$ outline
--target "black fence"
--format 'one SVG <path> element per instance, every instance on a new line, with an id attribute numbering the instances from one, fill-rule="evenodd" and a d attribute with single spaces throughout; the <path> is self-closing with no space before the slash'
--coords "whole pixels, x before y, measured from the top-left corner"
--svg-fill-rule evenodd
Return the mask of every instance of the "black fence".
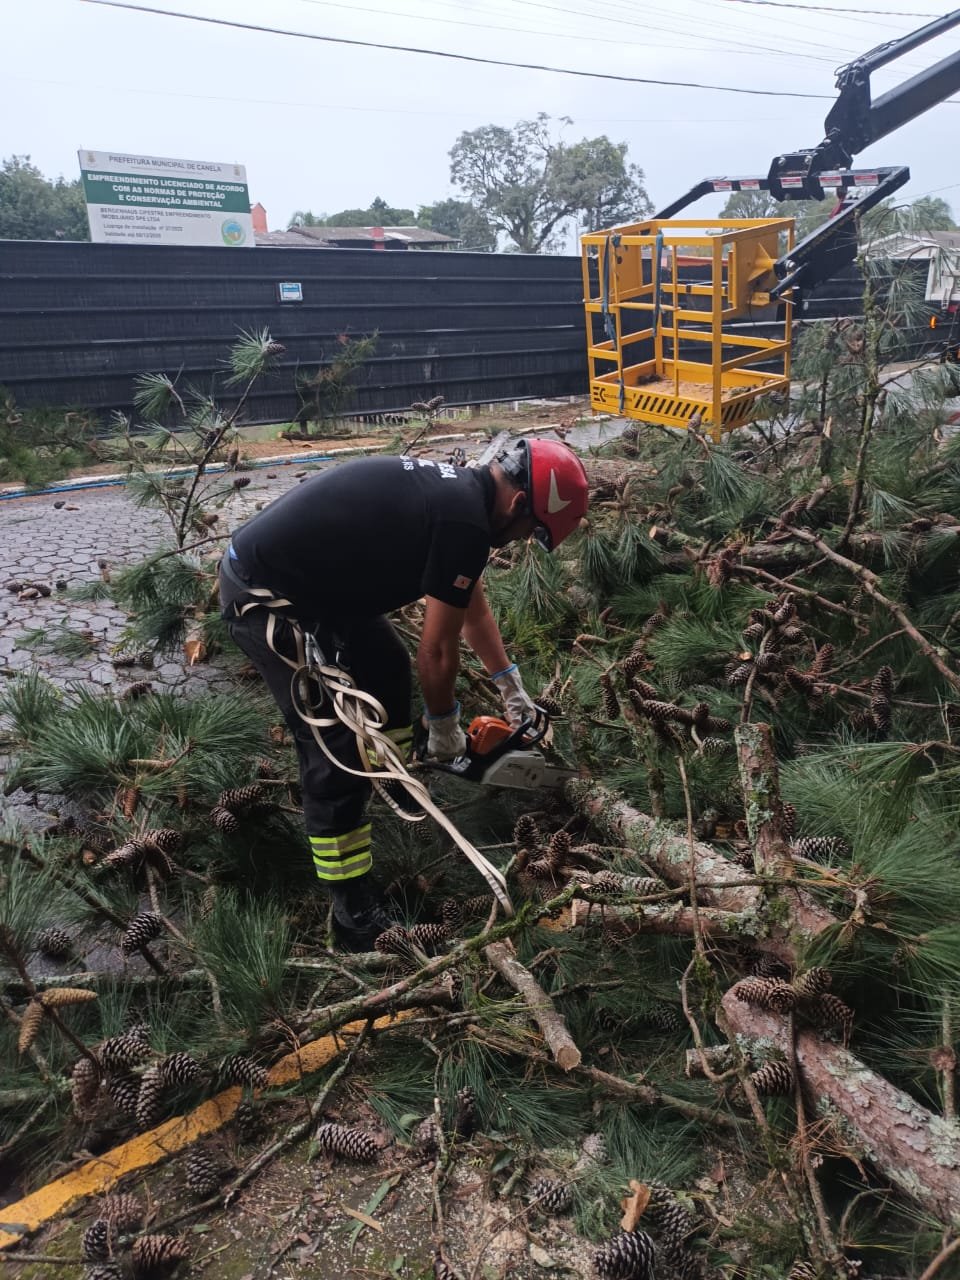
<path id="1" fill-rule="evenodd" d="M 579 259 L 572 258 L 430 252 L 267 248 L 238 250 L 0 241 L 0 382 L 22 406 L 77 406 L 103 412 L 131 409 L 134 377 L 145 372 L 176 374 L 204 390 L 222 389 L 228 350 L 240 331 L 267 330 L 287 348 L 273 377 L 252 392 L 247 421 L 293 421 L 302 403 L 296 380 L 336 356 L 342 338 L 379 334 L 375 354 L 354 374 L 355 390 L 343 408 L 352 415 L 396 411 L 441 393 L 451 405 L 585 393 L 587 384 Z M 299 284 L 303 301 L 280 302 L 280 283 Z"/>
<path id="2" fill-rule="evenodd" d="M 251 393 L 245 421 L 295 421 L 305 401 L 297 392 L 297 380 L 336 356 L 342 338 L 379 334 L 375 353 L 358 371 L 344 412 L 355 415 L 402 411 L 415 401 L 442 394 L 450 405 L 587 393 L 587 376 L 580 259 L 567 257 L 324 249 L 241 249 L 142 247 L 46 242 L 0 241 L 0 382 L 22 406 L 75 406 L 104 413 L 131 409 L 134 377 L 143 372 L 164 372 L 231 400 L 224 388 L 227 352 L 240 331 L 267 330 L 287 348 L 274 375 Z M 806 324 L 862 311 L 863 282 L 850 267 L 811 295 L 798 320 Z M 921 355 L 947 336 L 929 331 L 926 310 L 913 320 L 906 355 Z M 904 264 L 922 298 L 927 263 Z M 302 301 L 280 302 L 281 283 L 300 285 Z M 758 317 L 743 326 L 762 334 L 767 327 Z"/>

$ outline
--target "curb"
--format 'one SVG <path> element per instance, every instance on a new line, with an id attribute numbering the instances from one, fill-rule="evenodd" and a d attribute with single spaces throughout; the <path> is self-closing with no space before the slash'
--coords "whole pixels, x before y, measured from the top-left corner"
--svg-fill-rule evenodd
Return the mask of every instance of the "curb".
<path id="1" fill-rule="evenodd" d="M 21 486 L 11 489 L 0 489 L 0 501 L 42 496 L 123 485 L 128 478 L 127 473 L 112 473 L 105 476 L 88 476 L 55 483 L 39 488 Z M 293 455 L 287 454 L 270 456 L 244 464 L 244 470 L 257 469 L 273 466 L 332 461 L 343 457 L 381 452 L 391 446 L 386 443 L 382 445 L 344 446 L 331 449 L 322 454 L 314 452 Z M 484 432 L 462 432 L 429 437 L 421 443 L 428 444 L 492 438 Z M 521 434 L 528 435 L 553 431 L 562 424 L 558 422 L 530 427 Z M 192 474 L 194 467 L 176 467 L 163 472 L 168 477 Z M 225 463 L 214 463 L 205 468 L 205 474 L 223 473 L 229 469 Z M 595 415 L 595 421 L 607 419 L 611 415 Z"/>
<path id="2" fill-rule="evenodd" d="M 0 1251 L 14 1245 L 80 1201 L 108 1191 L 126 1174 L 156 1165 L 207 1134 L 217 1131 L 232 1119 L 243 1096 L 242 1086 L 232 1086 L 187 1112 L 135 1137 L 45 1185 L 22 1199 L 0 1208 Z M 359 1034 L 368 1023 L 357 1021 L 344 1025 L 337 1033 L 322 1037 L 279 1059 L 268 1072 L 267 1088 L 288 1085 L 320 1069 L 345 1049 L 344 1034 Z M 382 1029 L 413 1015 L 414 1010 L 403 1010 L 373 1021 L 372 1029 Z"/>

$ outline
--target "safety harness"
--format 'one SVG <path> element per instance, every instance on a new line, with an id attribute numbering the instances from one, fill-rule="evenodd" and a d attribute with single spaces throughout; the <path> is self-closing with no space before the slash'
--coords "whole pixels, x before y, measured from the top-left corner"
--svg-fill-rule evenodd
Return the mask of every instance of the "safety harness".
<path id="1" fill-rule="evenodd" d="M 296 662 L 279 651 L 275 642 L 278 610 L 292 608 L 290 601 L 265 588 L 251 587 L 235 575 L 225 556 L 223 571 L 248 599 L 235 601 L 231 608 L 238 618 L 259 607 L 268 610 L 265 638 L 269 649 L 291 669 L 291 701 L 298 716 L 309 728 L 319 748 L 335 767 L 349 774 L 367 779 L 395 812 L 406 821 L 421 821 L 424 815 L 431 817 L 482 875 L 507 916 L 515 914 L 503 874 L 484 857 L 433 802 L 425 785 L 411 774 L 386 730 L 387 712 L 376 697 L 358 688 L 350 673 L 336 661 L 330 661 L 323 652 L 315 636 L 286 614 L 296 644 Z M 351 767 L 331 751 L 321 732 L 341 724 L 354 734 L 361 768 Z M 401 784 L 425 814 L 411 814 L 397 806 L 382 785 L 390 780 Z M 321 697 L 315 701 L 310 685 L 320 688 Z"/>

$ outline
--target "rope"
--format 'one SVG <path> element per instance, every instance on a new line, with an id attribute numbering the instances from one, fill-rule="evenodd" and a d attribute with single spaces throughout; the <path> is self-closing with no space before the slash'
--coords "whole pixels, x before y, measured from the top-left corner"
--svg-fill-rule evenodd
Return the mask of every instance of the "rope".
<path id="1" fill-rule="evenodd" d="M 512 917 L 515 913 L 504 875 L 485 858 L 434 803 L 425 785 L 410 773 L 394 743 L 384 731 L 388 714 L 375 696 L 358 688 L 350 675 L 339 667 L 325 663 L 316 642 L 289 618 L 297 646 L 298 661 L 294 662 L 279 652 L 274 643 L 277 614 L 270 612 L 265 638 L 272 651 L 291 668 L 291 700 L 297 715 L 308 725 L 319 748 L 335 767 L 353 776 L 366 778 L 403 819 L 418 822 L 419 816 L 404 814 L 384 792 L 383 782 L 397 781 L 450 838 L 485 880 L 507 916 Z M 331 751 L 320 731 L 341 724 L 354 735 L 362 768 L 358 769 L 348 765 Z M 334 715 L 317 715 L 309 693 L 310 681 L 316 682 L 329 697 Z M 273 602 L 261 598 L 260 603 L 270 608 Z"/>

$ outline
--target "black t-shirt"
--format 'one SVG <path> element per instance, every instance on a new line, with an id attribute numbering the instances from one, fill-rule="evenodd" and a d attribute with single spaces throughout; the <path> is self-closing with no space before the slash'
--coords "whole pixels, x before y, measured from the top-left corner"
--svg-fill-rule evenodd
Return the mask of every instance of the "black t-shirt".
<path id="1" fill-rule="evenodd" d="M 470 469 L 403 456 L 358 459 L 327 470 L 281 496 L 239 529 L 232 539 L 238 560 L 253 584 L 286 596 L 300 615 L 359 617 L 383 614 L 427 595 L 464 609 L 487 562 L 490 546 L 490 518 L 494 497 L 494 482 L 486 468 Z"/>

